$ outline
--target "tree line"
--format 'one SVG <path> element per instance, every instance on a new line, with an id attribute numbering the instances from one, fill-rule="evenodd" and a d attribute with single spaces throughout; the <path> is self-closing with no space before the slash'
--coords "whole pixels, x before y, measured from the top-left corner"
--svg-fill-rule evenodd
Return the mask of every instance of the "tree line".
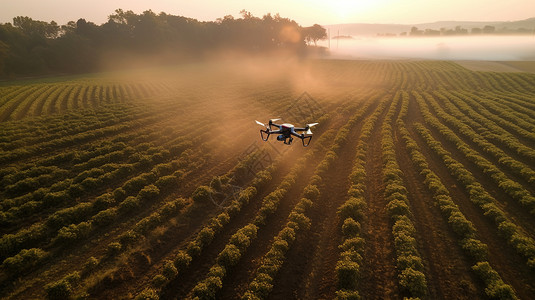
<path id="1" fill-rule="evenodd" d="M 326 30 L 320 26 L 302 27 L 295 21 L 278 15 L 265 14 L 262 18 L 253 16 L 250 12 L 242 10 L 240 19 L 228 15 L 213 21 L 206 22 L 182 16 L 171 15 L 163 12 L 157 14 L 150 10 L 137 14 L 132 11 L 117 10 L 108 17 L 107 23 L 99 25 L 84 19 L 69 22 L 62 26 L 53 21 L 49 23 L 21 16 L 13 18 L 13 23 L 0 24 L 0 77 L 11 77 L 58 73 L 77 73 L 97 70 L 104 58 L 131 56 L 146 57 L 166 53 L 166 58 L 178 61 L 202 57 L 208 53 L 220 50 L 237 50 L 248 53 L 264 53 L 283 49 L 293 54 L 304 55 L 307 45 L 320 39 L 326 38 Z"/>

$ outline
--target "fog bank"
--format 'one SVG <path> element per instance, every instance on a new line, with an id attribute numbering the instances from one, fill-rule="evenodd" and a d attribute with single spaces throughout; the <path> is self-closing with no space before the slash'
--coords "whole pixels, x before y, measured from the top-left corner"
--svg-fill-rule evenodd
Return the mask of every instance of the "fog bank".
<path id="1" fill-rule="evenodd" d="M 407 37 L 383 37 L 370 38 L 332 39 L 330 43 L 330 53 L 333 58 L 366 59 L 425 59 L 448 60 L 478 60 L 501 61 L 535 60 L 535 36 L 475 36 L 471 35 L 459 37 L 421 37 L 417 38 Z M 328 41 L 322 41 L 321 46 L 329 47 Z"/>

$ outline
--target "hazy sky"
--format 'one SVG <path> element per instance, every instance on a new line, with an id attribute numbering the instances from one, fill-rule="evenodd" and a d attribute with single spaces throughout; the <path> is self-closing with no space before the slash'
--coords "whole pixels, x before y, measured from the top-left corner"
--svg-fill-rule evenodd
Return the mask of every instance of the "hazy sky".
<path id="1" fill-rule="evenodd" d="M 143 0 L 96 0 L 88 1 L 66 0 L 0 0 L 0 23 L 11 22 L 13 17 L 21 15 L 30 17 L 37 20 L 49 21 L 53 20 L 60 24 L 64 24 L 71 20 L 75 21 L 80 18 L 100 24 L 107 21 L 107 16 L 113 13 L 115 9 L 120 8 L 138 13 L 150 9 L 157 13 L 162 11 L 174 15 L 180 15 L 210 22 L 226 15 L 239 16 L 239 11 L 244 9 L 259 17 L 267 13 L 277 14 L 295 20 L 301 25 L 308 26 L 316 23 L 324 25 L 342 23 L 359 23 L 357 22 L 412 24 L 439 21 L 508 21 L 526 19 L 535 16 L 535 0 L 375 0 L 227 0 L 223 1 L 209 0 Z"/>

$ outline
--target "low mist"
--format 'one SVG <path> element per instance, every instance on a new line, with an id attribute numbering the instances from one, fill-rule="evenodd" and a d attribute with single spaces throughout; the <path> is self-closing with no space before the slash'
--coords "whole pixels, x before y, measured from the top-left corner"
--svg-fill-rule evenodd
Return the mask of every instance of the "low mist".
<path id="1" fill-rule="evenodd" d="M 332 39 L 330 43 L 330 52 L 332 57 L 350 59 L 425 59 L 448 60 L 476 60 L 499 61 L 535 60 L 535 36 L 472 36 L 458 37 L 389 37 Z M 328 41 L 323 41 L 322 46 L 329 47 Z"/>

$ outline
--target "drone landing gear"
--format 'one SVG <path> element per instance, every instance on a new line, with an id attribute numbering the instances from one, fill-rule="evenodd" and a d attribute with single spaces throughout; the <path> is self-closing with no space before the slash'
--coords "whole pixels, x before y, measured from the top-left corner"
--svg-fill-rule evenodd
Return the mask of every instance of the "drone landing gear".
<path id="1" fill-rule="evenodd" d="M 270 135 L 270 132 L 267 130 L 260 130 L 261 137 L 263 141 L 267 141 Z"/>
<path id="2" fill-rule="evenodd" d="M 313 136 L 307 136 L 309 137 L 304 137 L 302 138 L 302 142 L 304 147 L 308 147 L 309 143 L 310 144 L 312 137 Z"/>

